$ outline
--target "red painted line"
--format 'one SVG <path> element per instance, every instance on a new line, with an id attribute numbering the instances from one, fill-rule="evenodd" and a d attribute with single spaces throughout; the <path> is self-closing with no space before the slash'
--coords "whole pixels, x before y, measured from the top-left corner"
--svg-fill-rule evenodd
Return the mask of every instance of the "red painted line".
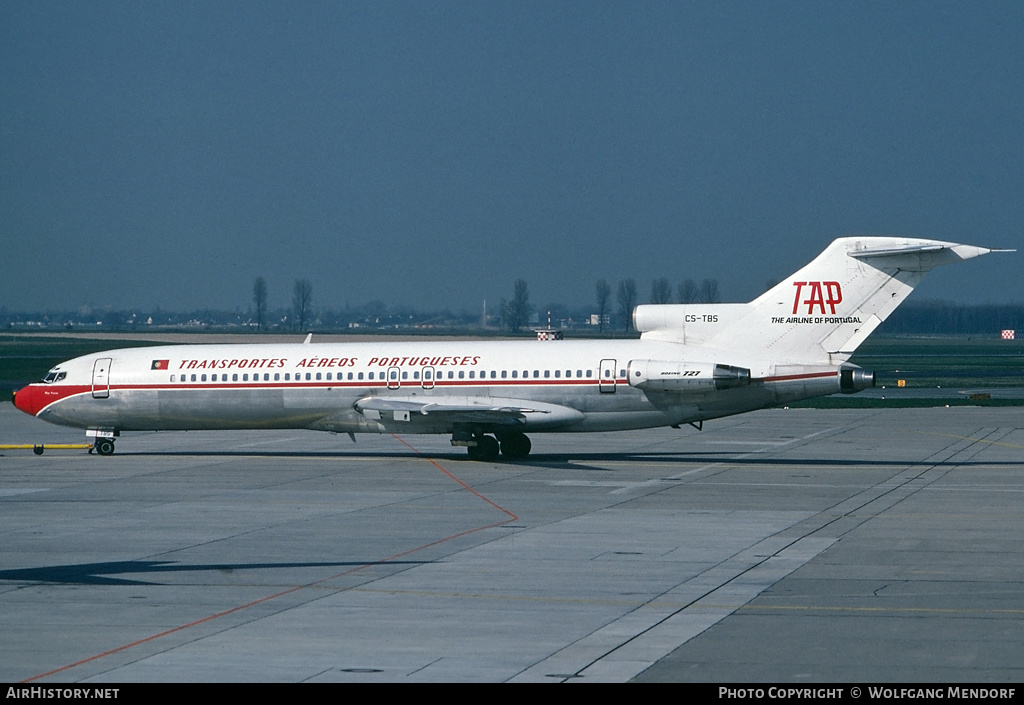
<path id="1" fill-rule="evenodd" d="M 416 448 L 396 434 L 392 433 L 392 436 L 412 450 L 418 455 L 432 464 L 451 479 L 468 491 L 487 503 L 509 516 L 511 521 L 519 520 L 519 517 L 481 494 L 455 476 L 433 459 L 424 455 Z"/>
<path id="2" fill-rule="evenodd" d="M 438 469 L 446 476 L 478 498 L 507 515 L 507 519 L 462 531 L 392 555 L 380 560 L 366 563 L 328 577 L 281 591 L 149 636 L 25 679 L 20 683 L 28 683 L 81 666 L 188 629 L 253 607 L 296 592 L 326 583 L 362 570 L 368 567 L 383 564 L 470 534 L 496 527 L 518 520 L 518 516 L 489 499 L 465 483 L 433 459 L 426 456 L 399 436 L 392 434 L 395 438 Z"/>

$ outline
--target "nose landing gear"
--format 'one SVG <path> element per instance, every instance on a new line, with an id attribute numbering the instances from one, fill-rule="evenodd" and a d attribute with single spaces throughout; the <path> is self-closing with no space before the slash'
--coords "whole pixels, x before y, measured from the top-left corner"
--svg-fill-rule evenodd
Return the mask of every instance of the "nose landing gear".
<path id="1" fill-rule="evenodd" d="M 93 448 L 99 455 L 106 456 L 113 455 L 115 448 L 113 439 L 107 438 L 98 438 L 94 444 Z"/>
<path id="2" fill-rule="evenodd" d="M 86 430 L 86 436 L 94 439 L 93 445 L 90 454 L 94 451 L 99 455 L 108 456 L 114 453 L 114 449 L 115 438 L 120 435 L 118 429 L 99 429 L 91 428 Z"/>

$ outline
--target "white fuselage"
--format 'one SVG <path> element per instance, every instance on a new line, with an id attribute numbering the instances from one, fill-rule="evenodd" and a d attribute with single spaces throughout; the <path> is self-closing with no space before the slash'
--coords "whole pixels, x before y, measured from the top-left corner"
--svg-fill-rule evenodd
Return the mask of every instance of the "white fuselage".
<path id="1" fill-rule="evenodd" d="M 799 374 L 776 375 L 775 367 L 738 355 L 722 360 L 723 354 L 664 342 L 633 340 L 542 341 L 455 341 L 436 342 L 189 345 L 115 350 L 79 357 L 53 369 L 65 373 L 59 381 L 27 387 L 19 407 L 29 411 L 28 388 L 41 398 L 35 415 L 50 422 L 77 427 L 129 430 L 168 430 L 306 428 L 342 432 L 450 433 L 459 419 L 449 414 L 377 412 L 356 409 L 360 400 L 402 400 L 412 403 L 436 402 L 446 406 L 479 404 L 529 406 L 531 402 L 557 407 L 526 415 L 517 426 L 528 431 L 583 431 L 633 429 L 685 423 L 734 414 L 797 399 L 839 392 L 838 367 L 808 367 Z M 630 364 L 639 360 L 691 360 L 742 366 L 751 370 L 751 383 L 740 388 L 719 390 L 696 387 L 690 392 L 661 393 L 630 386 Z"/>
<path id="2" fill-rule="evenodd" d="M 644 334 L 639 340 L 472 341 L 160 346 L 110 351 L 76 358 L 53 368 L 43 381 L 16 392 L 16 407 L 53 423 L 86 428 L 88 434 L 107 439 L 96 446 L 101 455 L 114 452 L 110 438 L 124 430 L 161 430 L 305 428 L 338 432 L 452 433 L 452 443 L 468 447 L 472 457 L 488 459 L 500 453 L 511 458 L 525 457 L 530 447 L 524 432 L 622 430 L 691 423 L 841 391 L 852 392 L 874 385 L 874 374 L 846 364 L 853 351 L 905 298 L 930 269 L 987 254 L 989 249 L 940 241 L 889 237 L 837 238 L 810 263 L 748 304 L 645 305 L 634 310 L 634 326 Z"/>

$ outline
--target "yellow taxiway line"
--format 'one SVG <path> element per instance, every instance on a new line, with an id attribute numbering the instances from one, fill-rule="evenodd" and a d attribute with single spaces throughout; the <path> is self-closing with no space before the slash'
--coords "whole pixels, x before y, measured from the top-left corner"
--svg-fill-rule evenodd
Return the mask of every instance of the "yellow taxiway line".
<path id="1" fill-rule="evenodd" d="M 0 450 L 33 450 L 37 455 L 41 455 L 45 449 L 59 449 L 63 450 L 74 449 L 87 449 L 91 450 L 94 445 L 90 443 L 82 444 L 0 444 Z"/>

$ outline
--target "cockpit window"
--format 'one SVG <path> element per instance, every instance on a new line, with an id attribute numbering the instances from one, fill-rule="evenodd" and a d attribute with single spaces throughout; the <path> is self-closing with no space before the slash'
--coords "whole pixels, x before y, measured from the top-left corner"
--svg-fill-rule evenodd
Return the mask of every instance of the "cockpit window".
<path id="1" fill-rule="evenodd" d="M 43 382 L 49 384 L 61 381 L 66 378 L 66 371 L 56 371 L 52 370 L 44 377 Z"/>

